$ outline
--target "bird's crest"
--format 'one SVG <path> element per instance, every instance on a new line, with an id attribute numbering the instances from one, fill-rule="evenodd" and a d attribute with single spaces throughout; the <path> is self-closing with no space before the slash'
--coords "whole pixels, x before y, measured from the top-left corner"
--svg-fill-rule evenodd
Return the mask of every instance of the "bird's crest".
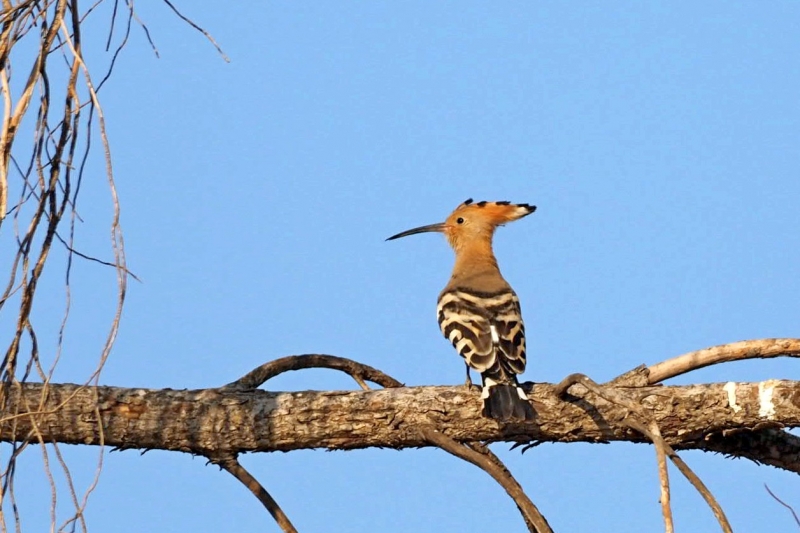
<path id="1" fill-rule="evenodd" d="M 478 220 L 484 223 L 488 223 L 493 226 L 499 226 L 522 218 L 534 212 L 537 207 L 527 204 L 513 204 L 507 201 L 499 201 L 493 202 L 485 201 L 475 202 L 470 198 L 458 206 L 448 218 L 446 224 L 453 226 L 466 223 L 470 219 Z M 460 223 L 458 222 L 459 218 L 464 220 Z"/>

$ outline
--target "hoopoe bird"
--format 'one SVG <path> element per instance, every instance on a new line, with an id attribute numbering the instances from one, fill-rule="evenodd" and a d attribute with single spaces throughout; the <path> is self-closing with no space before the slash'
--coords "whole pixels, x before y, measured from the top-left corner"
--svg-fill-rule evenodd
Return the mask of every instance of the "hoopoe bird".
<path id="1" fill-rule="evenodd" d="M 441 331 L 464 359 L 467 366 L 467 386 L 471 388 L 470 369 L 478 370 L 482 379 L 483 415 L 501 422 L 533 420 L 533 409 L 515 377 L 524 372 L 526 364 L 525 330 L 518 297 L 501 274 L 492 247 L 492 240 L 497 227 L 534 213 L 536 206 L 506 202 L 476 202 L 468 199 L 454 210 L 443 223 L 432 224 L 405 231 L 388 238 L 390 240 L 425 232 L 439 232 L 444 234 L 455 253 L 455 264 L 449 282 L 439 295 L 437 308 L 438 320 Z"/>

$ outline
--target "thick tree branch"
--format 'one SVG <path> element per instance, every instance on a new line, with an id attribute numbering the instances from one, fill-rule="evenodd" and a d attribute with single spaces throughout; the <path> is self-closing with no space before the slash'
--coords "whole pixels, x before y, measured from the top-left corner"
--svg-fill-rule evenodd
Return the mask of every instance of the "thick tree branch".
<path id="1" fill-rule="evenodd" d="M 677 387 L 647 386 L 652 378 L 726 360 L 766 353 L 784 355 L 792 348 L 783 340 L 748 347 L 729 345 L 709 356 L 679 358 L 660 374 L 642 365 L 602 387 L 581 374 L 571 375 L 558 385 L 524 384 L 536 409 L 536 420 L 529 424 L 504 424 L 481 417 L 479 393 L 463 387 L 404 387 L 396 380 L 371 367 L 343 358 L 316 354 L 287 357 L 267 363 L 222 388 L 187 391 L 131 389 L 64 384 L 19 384 L 11 389 L 0 425 L 0 441 L 25 442 L 34 434 L 41 440 L 80 444 L 103 444 L 121 448 L 178 450 L 202 455 L 224 468 L 253 492 L 285 532 L 296 530 L 263 486 L 236 461 L 237 454 L 250 451 L 285 451 L 310 448 L 351 449 L 370 447 L 402 448 L 435 445 L 485 470 L 513 497 L 530 531 L 549 532 L 549 525 L 504 466 L 481 442 L 509 441 L 530 446 L 543 442 L 607 442 L 615 440 L 654 443 L 657 454 L 666 532 L 673 531 L 665 457 L 669 457 L 709 503 L 724 531 L 731 531 L 723 512 L 706 487 L 676 454 L 675 449 L 698 449 L 721 452 L 800 473 L 800 440 L 781 428 L 800 426 L 800 382 L 771 380 L 758 383 L 728 383 Z M 339 370 L 350 374 L 365 391 L 337 391 L 267 392 L 256 388 L 282 372 L 316 367 Z M 584 385 L 579 397 L 565 394 L 575 384 Z M 365 383 L 371 381 L 388 388 L 372 392 Z"/>
<path id="2" fill-rule="evenodd" d="M 231 392 L 214 389 L 192 390 L 158 390 L 50 384 L 44 396 L 41 384 L 23 384 L 10 390 L 5 415 L 0 421 L 0 441 L 23 441 L 32 431 L 30 413 L 39 413 L 38 426 L 45 441 L 96 445 L 100 443 L 96 412 L 100 413 L 106 446 L 121 448 L 177 450 L 213 457 L 220 453 L 284 451 L 309 448 L 348 449 L 371 447 L 407 448 L 430 445 L 419 433 L 420 427 L 431 427 L 457 441 L 560 442 L 647 442 L 647 438 L 622 423 L 630 411 L 588 392 L 575 402 L 565 402 L 556 397 L 553 384 L 538 384 L 529 392 L 537 408 L 537 418 L 531 425 L 501 425 L 480 416 L 480 393 L 468 391 L 463 386 L 409 387 L 367 391 Z M 770 427 L 800 427 L 800 382 L 772 380 L 760 383 L 738 383 L 734 389 L 725 384 L 606 389 L 623 396 L 624 400 L 644 406 L 672 448 L 720 451 L 797 472 L 800 468 L 795 442 L 782 441 L 790 455 L 778 457 L 768 443 L 753 449 L 734 449 L 735 444 L 749 445 L 753 436 Z"/>

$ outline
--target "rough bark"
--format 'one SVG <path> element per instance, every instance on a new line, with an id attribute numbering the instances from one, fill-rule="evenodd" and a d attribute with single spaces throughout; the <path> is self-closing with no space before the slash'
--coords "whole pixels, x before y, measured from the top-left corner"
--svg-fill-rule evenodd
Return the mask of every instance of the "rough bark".
<path id="1" fill-rule="evenodd" d="M 431 445 L 422 438 L 418 428 L 431 427 L 457 441 L 562 442 L 647 442 L 646 438 L 623 423 L 628 410 L 585 391 L 565 401 L 555 396 L 553 384 L 535 384 L 531 393 L 537 417 L 533 425 L 501 425 L 480 416 L 479 393 L 461 386 L 406 387 L 368 391 L 239 392 L 219 389 L 188 390 L 91 387 L 68 384 L 23 384 L 10 387 L 8 405 L 0 430 L 0 441 L 30 440 L 38 431 L 44 441 L 129 448 L 182 451 L 213 457 L 230 453 L 285 451 L 314 448 L 351 449 L 370 447 L 406 448 Z M 799 472 L 800 440 L 778 429 L 800 426 L 800 382 L 772 380 L 760 383 L 708 384 L 685 386 L 615 387 L 615 392 L 640 405 L 658 425 L 666 442 L 677 448 L 716 451 L 740 456 Z M 570 392 L 582 391 L 578 384 Z M 752 445 L 760 442 L 760 451 Z"/>

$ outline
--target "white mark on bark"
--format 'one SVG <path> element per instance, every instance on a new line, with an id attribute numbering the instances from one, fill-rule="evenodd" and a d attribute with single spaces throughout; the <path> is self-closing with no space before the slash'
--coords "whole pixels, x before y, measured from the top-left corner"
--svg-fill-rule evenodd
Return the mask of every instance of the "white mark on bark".
<path id="1" fill-rule="evenodd" d="M 723 389 L 727 394 L 729 406 L 730 406 L 734 413 L 737 413 L 743 409 L 737 404 L 736 397 L 736 383 L 732 382 L 728 382 L 724 385 Z"/>
<path id="2" fill-rule="evenodd" d="M 767 380 L 758 384 L 759 394 L 759 416 L 764 418 L 771 419 L 775 418 L 775 408 L 773 402 L 773 394 L 776 383 L 776 380 Z"/>

